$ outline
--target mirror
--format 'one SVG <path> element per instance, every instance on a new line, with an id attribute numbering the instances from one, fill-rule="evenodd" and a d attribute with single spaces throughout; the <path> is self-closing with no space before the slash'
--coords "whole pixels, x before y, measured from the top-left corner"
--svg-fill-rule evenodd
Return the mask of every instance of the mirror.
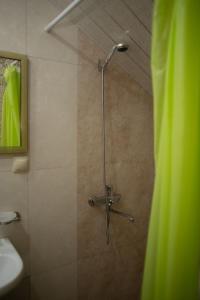
<path id="1" fill-rule="evenodd" d="M 27 83 L 27 57 L 24 55 L 13 53 L 0 51 L 0 154 L 5 154 L 26 153 L 27 151 Z"/>

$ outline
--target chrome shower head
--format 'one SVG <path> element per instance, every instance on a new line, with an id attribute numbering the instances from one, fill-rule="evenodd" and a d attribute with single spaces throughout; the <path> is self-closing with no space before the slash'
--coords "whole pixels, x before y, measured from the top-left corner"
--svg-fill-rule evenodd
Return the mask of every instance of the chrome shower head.
<path id="1" fill-rule="evenodd" d="M 116 47 L 117 51 L 122 52 L 126 52 L 128 50 L 129 46 L 126 44 L 120 43 L 116 45 Z"/>
<path id="2" fill-rule="evenodd" d="M 100 71 L 102 67 L 103 71 L 104 70 L 110 61 L 115 52 L 115 51 L 122 52 L 126 52 L 128 50 L 129 46 L 126 44 L 120 43 L 115 45 L 114 45 L 108 55 L 103 64 L 101 64 Z"/>

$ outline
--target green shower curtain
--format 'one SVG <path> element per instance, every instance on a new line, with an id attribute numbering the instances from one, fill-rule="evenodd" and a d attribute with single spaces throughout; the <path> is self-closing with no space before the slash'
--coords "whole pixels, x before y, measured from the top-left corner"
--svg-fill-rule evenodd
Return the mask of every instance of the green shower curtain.
<path id="1" fill-rule="evenodd" d="M 200 299 L 198 294 L 200 263 L 200 0 L 156 0 L 154 5 L 152 54 L 151 58 L 153 79 L 155 144 L 155 182 L 147 245 L 141 300 L 195 300 Z"/>
<path id="2" fill-rule="evenodd" d="M 1 134 L 0 145 L 3 147 L 15 147 L 20 146 L 20 74 L 15 66 L 8 66 L 4 72 L 4 76 L 6 83 L 5 91 L 4 91 L 2 107 L 1 130 Z"/>

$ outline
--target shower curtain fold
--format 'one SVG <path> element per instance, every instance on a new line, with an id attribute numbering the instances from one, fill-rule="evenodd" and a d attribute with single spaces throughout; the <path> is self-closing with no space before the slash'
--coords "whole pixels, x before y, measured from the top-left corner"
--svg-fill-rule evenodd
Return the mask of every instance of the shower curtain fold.
<path id="1" fill-rule="evenodd" d="M 141 300 L 195 300 L 199 299 L 198 293 L 200 261 L 200 0 L 156 0 L 154 6 L 152 52 L 151 60 L 153 81 L 154 107 L 155 160 L 156 174 L 148 237 Z"/>

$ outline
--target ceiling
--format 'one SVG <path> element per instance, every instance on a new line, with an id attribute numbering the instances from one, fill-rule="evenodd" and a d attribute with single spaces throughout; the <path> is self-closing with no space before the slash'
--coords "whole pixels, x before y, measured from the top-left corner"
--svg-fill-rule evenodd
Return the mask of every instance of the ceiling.
<path id="1" fill-rule="evenodd" d="M 76 25 L 95 42 L 99 46 L 100 46 L 107 54 L 115 43 L 124 42 L 129 43 L 129 50 L 125 54 L 117 56 L 117 63 L 127 72 L 151 95 L 150 57 L 151 31 L 151 24 L 152 0 L 83 0 L 79 6 L 74 9 L 73 16 L 77 14 L 82 14 L 82 18 L 76 18 Z M 64 5 L 63 0 L 60 3 L 60 8 L 64 9 L 72 0 L 66 0 Z"/>

